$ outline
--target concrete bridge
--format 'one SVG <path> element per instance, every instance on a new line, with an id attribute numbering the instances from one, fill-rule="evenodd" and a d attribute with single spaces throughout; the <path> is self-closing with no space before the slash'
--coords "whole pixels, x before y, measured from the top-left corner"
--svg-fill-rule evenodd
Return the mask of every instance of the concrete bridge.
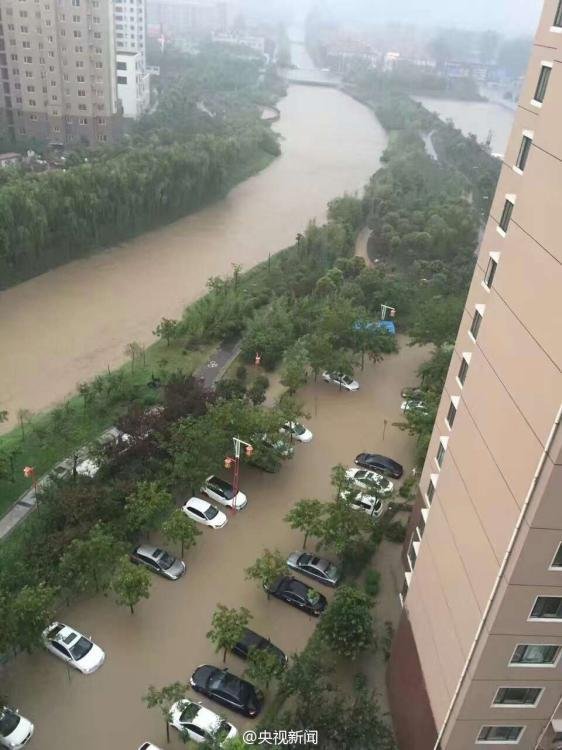
<path id="1" fill-rule="evenodd" d="M 333 88 L 339 88 L 341 85 L 341 79 L 330 72 L 321 70 L 315 68 L 309 69 L 296 68 L 285 71 L 284 76 L 289 83 L 295 85 L 300 85 L 315 86 Z"/>

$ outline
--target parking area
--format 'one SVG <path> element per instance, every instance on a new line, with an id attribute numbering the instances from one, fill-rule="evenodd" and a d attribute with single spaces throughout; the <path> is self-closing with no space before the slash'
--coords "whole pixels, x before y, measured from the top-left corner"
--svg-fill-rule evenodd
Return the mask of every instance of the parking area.
<path id="1" fill-rule="evenodd" d="M 315 434 L 310 444 L 297 444 L 294 458 L 286 463 L 279 474 L 272 475 L 244 467 L 240 486 L 249 498 L 246 509 L 229 517 L 228 525 L 218 530 L 204 529 L 195 548 L 186 553 L 187 574 L 176 583 L 154 577 L 150 599 L 140 603 L 133 616 L 126 608 L 116 606 L 110 597 L 97 597 L 77 602 L 59 612 L 58 617 L 88 634 L 107 652 L 106 664 L 90 677 L 68 671 L 64 664 L 43 651 L 21 655 L 7 667 L 2 681 L 11 703 L 36 724 L 30 750 L 57 750 L 74 748 L 82 750 L 135 750 L 145 739 L 165 747 L 165 726 L 158 709 L 147 710 L 141 699 L 150 684 L 160 687 L 178 680 L 186 682 L 196 666 L 205 663 L 222 665 L 222 654 L 216 654 L 206 637 L 217 602 L 232 607 L 246 606 L 254 616 L 249 626 L 290 654 L 304 647 L 317 621 L 277 600 L 267 598 L 255 582 L 245 580 L 244 571 L 266 547 L 288 553 L 301 547 L 302 534 L 292 531 L 282 519 L 295 502 L 303 498 L 331 499 L 330 470 L 338 462 L 352 467 L 355 455 L 363 450 L 381 452 L 403 463 L 406 477 L 412 465 L 414 450 L 412 438 L 391 425 L 400 419 L 401 388 L 416 383 L 416 370 L 429 354 L 427 348 L 411 347 L 402 339 L 400 352 L 373 366 L 370 362 L 355 374 L 362 388 L 353 394 L 322 382 L 308 384 L 300 394 L 311 417 L 303 420 Z M 207 706 L 224 714 L 240 729 L 251 722 L 203 700 Z M 242 675 L 245 663 L 230 654 L 226 663 L 234 673 Z M 185 747 L 177 737 L 172 737 L 171 748 Z M 382 576 L 387 588 L 393 585 L 392 575 Z M 385 598 L 398 593 L 385 591 Z"/>

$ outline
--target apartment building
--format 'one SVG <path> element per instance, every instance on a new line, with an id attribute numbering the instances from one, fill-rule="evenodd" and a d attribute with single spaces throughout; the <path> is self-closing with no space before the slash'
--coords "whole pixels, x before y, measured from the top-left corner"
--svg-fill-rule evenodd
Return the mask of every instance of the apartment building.
<path id="1" fill-rule="evenodd" d="M 146 61 L 146 32 L 147 24 L 145 0 L 116 0 L 114 7 L 115 37 L 117 68 L 117 95 L 122 107 L 124 117 L 136 119 L 148 109 L 150 101 L 150 76 L 147 70 Z"/>
<path id="2" fill-rule="evenodd" d="M 562 393 L 562 59 L 562 0 L 546 0 L 489 220 L 485 230 L 420 483 L 420 495 L 406 543 L 402 616 L 395 636 L 387 676 L 394 726 L 401 750 L 466 750 L 479 746 L 551 750 L 562 747 L 562 432 L 560 425 Z"/>
<path id="3" fill-rule="evenodd" d="M 120 120 L 117 98 L 114 49 L 113 10 L 111 0 L 2 0 L 0 7 L 0 74 L 4 91 L 0 106 L 2 120 L 16 138 L 30 137 L 53 143 L 83 143 L 92 145 L 114 140 L 119 130 Z"/>

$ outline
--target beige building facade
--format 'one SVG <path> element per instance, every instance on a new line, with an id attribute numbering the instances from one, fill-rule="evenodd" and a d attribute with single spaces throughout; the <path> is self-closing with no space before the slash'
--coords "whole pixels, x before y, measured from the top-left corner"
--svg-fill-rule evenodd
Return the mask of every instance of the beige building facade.
<path id="1" fill-rule="evenodd" d="M 16 138 L 30 137 L 53 143 L 82 143 L 92 145 L 113 141 L 120 129 L 120 110 L 117 95 L 113 7 L 111 0 L 3 0 L 0 4 L 0 72 L 3 88 L 0 110 L 3 122 Z"/>
<path id="2" fill-rule="evenodd" d="M 562 93 L 562 0 L 546 0 L 504 163 L 478 258 L 420 483 L 420 498 L 407 544 L 402 618 L 396 635 L 388 671 L 388 682 L 395 727 L 401 750 L 463 750 L 479 746 L 554 749 L 562 738 L 562 431 L 560 427 L 562 396 Z"/>

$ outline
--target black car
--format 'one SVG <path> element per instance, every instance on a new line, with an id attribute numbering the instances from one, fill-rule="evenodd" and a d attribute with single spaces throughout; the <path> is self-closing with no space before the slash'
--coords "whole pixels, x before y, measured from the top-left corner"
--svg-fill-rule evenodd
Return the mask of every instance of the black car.
<path id="1" fill-rule="evenodd" d="M 255 717 L 260 713 L 264 699 L 263 693 L 248 682 L 232 674 L 226 669 L 222 669 L 209 665 L 202 665 L 196 669 L 190 679 L 190 684 L 195 691 L 204 695 L 230 709 L 251 718 Z"/>
<path id="2" fill-rule="evenodd" d="M 325 596 L 306 584 L 299 580 L 289 576 L 283 576 L 278 578 L 268 587 L 264 586 L 265 590 L 271 595 L 281 600 L 314 616 L 318 616 L 325 610 L 327 603 Z"/>
<path id="3" fill-rule="evenodd" d="M 361 453 L 356 456 L 355 463 L 357 465 L 372 470 L 378 471 L 398 479 L 403 475 L 403 467 L 397 462 L 383 455 L 368 453 Z"/>
<path id="4" fill-rule="evenodd" d="M 281 665 L 285 667 L 288 660 L 284 652 L 276 646 L 269 640 L 258 634 L 248 628 L 244 628 L 243 635 L 232 649 L 235 654 L 243 659 L 247 659 L 249 654 L 250 649 L 257 649 L 261 651 L 267 651 L 277 657 Z"/>

